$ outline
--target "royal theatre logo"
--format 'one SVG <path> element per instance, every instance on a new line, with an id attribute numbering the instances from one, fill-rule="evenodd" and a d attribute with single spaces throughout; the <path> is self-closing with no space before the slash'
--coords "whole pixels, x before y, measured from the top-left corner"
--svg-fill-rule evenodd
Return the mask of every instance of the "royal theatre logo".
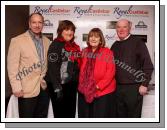
<path id="1" fill-rule="evenodd" d="M 132 5 L 130 6 L 126 9 L 121 9 L 124 7 L 120 6 L 122 7 L 115 7 L 113 13 L 117 19 L 121 18 L 122 17 L 148 17 L 149 15 L 149 11 L 141 9 L 134 9 L 134 6 Z"/>

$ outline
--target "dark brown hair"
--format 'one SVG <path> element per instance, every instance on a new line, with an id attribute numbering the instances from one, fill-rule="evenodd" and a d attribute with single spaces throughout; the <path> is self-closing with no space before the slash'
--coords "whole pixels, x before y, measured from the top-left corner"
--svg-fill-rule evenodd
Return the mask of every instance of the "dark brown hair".
<path id="1" fill-rule="evenodd" d="M 88 35 L 87 41 L 87 45 L 90 46 L 89 39 L 90 37 L 94 35 L 95 36 L 99 36 L 100 38 L 100 42 L 99 47 L 105 47 L 105 39 L 102 32 L 99 28 L 95 28 L 91 29 Z"/>
<path id="2" fill-rule="evenodd" d="M 70 30 L 74 31 L 75 34 L 75 30 L 76 28 L 74 24 L 72 24 L 74 23 L 68 20 L 62 20 L 64 21 L 59 21 L 59 25 L 57 31 L 58 37 L 61 37 L 63 30 L 67 30 L 72 29 Z M 70 41 L 74 41 L 74 36 L 73 39 Z"/>

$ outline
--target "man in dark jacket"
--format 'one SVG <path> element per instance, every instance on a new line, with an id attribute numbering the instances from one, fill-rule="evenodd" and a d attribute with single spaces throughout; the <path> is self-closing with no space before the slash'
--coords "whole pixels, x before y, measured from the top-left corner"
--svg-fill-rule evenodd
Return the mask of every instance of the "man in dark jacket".
<path id="1" fill-rule="evenodd" d="M 118 117 L 126 118 L 130 117 L 131 118 L 137 118 L 141 117 L 141 113 L 143 100 L 143 95 L 147 94 L 149 81 L 151 80 L 151 77 L 153 69 L 153 64 L 152 64 L 148 50 L 144 42 L 130 34 L 131 27 L 132 23 L 125 19 L 123 19 L 118 21 L 116 25 L 116 29 L 119 40 L 118 40 L 112 45 L 111 49 L 114 53 L 116 68 L 117 93 L 117 111 Z"/>

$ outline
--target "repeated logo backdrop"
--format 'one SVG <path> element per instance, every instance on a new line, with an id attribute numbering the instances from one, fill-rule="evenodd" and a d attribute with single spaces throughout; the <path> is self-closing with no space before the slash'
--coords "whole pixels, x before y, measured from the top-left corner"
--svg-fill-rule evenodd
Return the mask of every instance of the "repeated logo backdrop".
<path id="1" fill-rule="evenodd" d="M 131 21 L 132 23 L 132 34 L 135 34 L 137 38 L 138 37 L 145 41 L 149 51 L 153 63 L 154 65 L 154 58 L 155 40 L 154 38 L 155 36 L 154 7 L 153 5 L 30 5 L 30 13 L 36 12 L 40 12 L 44 17 L 45 19 L 43 33 L 52 40 L 58 35 L 56 33 L 59 21 L 67 19 L 67 20 L 71 20 L 76 26 L 77 27 L 75 35 L 75 40 L 78 45 L 82 48 L 86 48 L 86 41 L 88 32 L 93 28 L 96 27 L 100 28 L 103 32 L 107 45 L 110 48 L 113 43 L 117 38 L 117 35 L 115 30 L 115 26 L 116 22 L 120 19 L 127 19 Z M 154 75 L 151 82 L 154 83 Z"/>

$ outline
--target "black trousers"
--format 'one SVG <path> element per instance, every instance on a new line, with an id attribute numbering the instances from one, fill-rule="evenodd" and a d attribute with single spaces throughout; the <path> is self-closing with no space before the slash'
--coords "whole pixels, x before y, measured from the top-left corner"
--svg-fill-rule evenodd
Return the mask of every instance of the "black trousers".
<path id="1" fill-rule="evenodd" d="M 62 98 L 58 99 L 57 98 L 56 93 L 55 95 L 52 85 L 51 87 L 51 83 L 48 87 L 49 89 L 49 94 L 51 98 L 53 109 L 54 117 L 57 118 L 75 118 L 76 110 L 76 101 L 77 87 L 78 83 L 76 82 L 68 82 L 70 83 L 62 84 L 62 91 L 63 95 Z"/>
<path id="2" fill-rule="evenodd" d="M 78 96 L 78 117 L 81 118 L 115 118 L 116 116 L 116 106 L 115 91 L 114 93 L 110 93 L 106 95 L 96 98 L 92 103 L 88 103 L 86 102 L 83 94 L 79 93 Z"/>
<path id="3" fill-rule="evenodd" d="M 42 90 L 41 88 L 40 93 L 37 97 L 29 98 L 18 98 L 19 110 L 19 117 L 22 118 L 47 118 L 49 103 L 49 96 L 47 92 L 47 90 Z"/>
<path id="4" fill-rule="evenodd" d="M 117 101 L 117 116 L 120 118 L 139 118 L 141 117 L 141 113 L 143 101 L 143 97 L 139 92 L 139 88 L 140 84 L 122 84 L 124 85 L 117 84 L 117 89 L 116 93 Z"/>

